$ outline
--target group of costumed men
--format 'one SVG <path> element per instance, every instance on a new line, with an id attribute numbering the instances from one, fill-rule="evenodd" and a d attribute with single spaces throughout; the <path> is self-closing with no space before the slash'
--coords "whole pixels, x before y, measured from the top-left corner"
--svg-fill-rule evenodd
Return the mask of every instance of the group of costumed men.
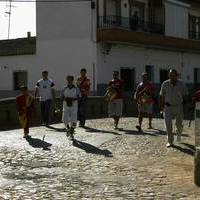
<path id="1" fill-rule="evenodd" d="M 178 72 L 174 69 L 169 69 L 169 79 L 163 82 L 159 94 L 159 106 L 160 110 L 163 114 L 164 119 L 166 128 L 167 136 L 168 141 L 166 145 L 168 147 L 174 147 L 174 138 L 172 126 L 173 119 L 175 118 L 176 122 L 176 129 L 177 141 L 180 142 L 181 140 L 181 136 L 183 129 L 183 120 L 184 116 L 183 111 L 183 107 L 185 103 L 188 99 L 188 92 L 187 88 L 183 82 L 178 79 Z M 149 124 L 148 128 L 153 130 L 152 123 L 153 111 L 153 107 L 155 103 L 155 90 L 153 84 L 149 81 L 147 72 L 142 74 L 142 81 L 138 85 L 134 94 L 134 97 L 137 103 L 138 109 L 138 125 L 135 126 L 138 131 L 142 131 L 142 122 L 145 115 L 149 118 Z M 122 114 L 123 96 L 122 97 L 123 86 L 124 82 L 119 79 L 119 72 L 114 70 L 113 75 L 113 80 L 109 84 L 108 91 L 107 89 L 106 97 L 109 101 L 108 108 L 108 115 L 114 119 L 114 125 L 115 129 L 118 129 L 118 123 L 120 118 Z M 200 101 L 200 91 L 193 99 L 194 101 L 199 98 Z"/>
<path id="2" fill-rule="evenodd" d="M 183 128 L 183 106 L 188 97 L 188 90 L 184 83 L 178 79 L 178 72 L 174 69 L 169 69 L 169 79 L 162 83 L 159 95 L 159 106 L 160 110 L 163 114 L 165 123 L 168 141 L 166 147 L 172 147 L 174 142 L 174 137 L 172 127 L 172 121 L 175 117 L 176 123 L 177 142 L 180 142 Z M 77 124 L 77 120 L 80 120 L 79 126 L 84 128 L 86 119 L 85 113 L 86 109 L 86 103 L 90 90 L 90 79 L 86 76 L 87 71 L 84 67 L 80 72 L 80 77 L 78 77 L 75 85 L 74 76 L 66 76 L 66 84 L 61 92 L 61 99 L 63 102 L 63 111 L 62 120 L 66 128 L 67 134 L 73 141 L 74 138 L 74 130 Z M 54 82 L 48 78 L 48 71 L 42 71 L 42 78 L 37 83 L 34 97 L 29 93 L 26 86 L 21 86 L 21 94 L 16 98 L 17 108 L 21 125 L 24 130 L 24 138 L 30 137 L 29 134 L 29 127 L 31 119 L 31 113 L 35 111 L 34 104 L 37 95 L 40 99 L 42 124 L 48 126 L 49 123 L 50 109 L 55 99 L 55 95 Z M 155 90 L 153 84 L 149 81 L 147 72 L 142 74 L 142 81 L 138 85 L 134 94 L 134 97 L 137 103 L 138 109 L 138 124 L 135 128 L 139 131 L 142 131 L 142 122 L 145 115 L 149 118 L 149 124 L 148 128 L 152 129 L 153 106 L 155 103 Z M 114 129 L 118 129 L 119 120 L 122 115 L 123 105 L 123 91 L 124 81 L 119 78 L 119 71 L 113 71 L 113 78 L 109 83 L 104 97 L 108 102 L 108 114 L 114 121 Z"/>
<path id="3" fill-rule="evenodd" d="M 30 120 L 31 122 L 31 117 L 35 110 L 35 99 L 39 96 L 40 105 L 41 113 L 41 121 L 42 125 L 47 126 L 49 125 L 52 107 L 56 106 L 55 105 L 55 91 L 54 87 L 55 85 L 53 81 L 48 78 L 48 71 L 42 71 L 42 79 L 38 80 L 36 86 L 34 97 L 28 92 L 28 87 L 23 85 L 19 88 L 21 88 L 21 94 L 16 97 L 16 102 L 19 119 L 20 124 L 24 130 L 24 138 L 30 138 L 29 132 Z M 87 72 L 85 68 L 82 68 L 80 72 L 80 77 L 78 77 L 75 85 L 74 76 L 68 75 L 66 78 L 66 84 L 61 92 L 61 99 L 63 103 L 62 116 L 62 120 L 66 128 L 67 135 L 73 140 L 74 138 L 74 130 L 77 123 L 77 119 L 80 121 L 79 126 L 84 128 L 86 119 L 85 113 L 86 105 L 87 98 L 90 92 L 90 84 L 91 86 L 90 80 L 86 75 Z"/>

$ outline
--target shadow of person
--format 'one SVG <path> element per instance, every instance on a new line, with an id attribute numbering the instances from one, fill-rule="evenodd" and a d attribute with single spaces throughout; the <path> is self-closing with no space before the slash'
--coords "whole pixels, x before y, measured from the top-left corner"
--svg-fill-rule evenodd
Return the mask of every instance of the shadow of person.
<path id="1" fill-rule="evenodd" d="M 193 151 L 195 152 L 196 150 L 195 146 L 187 143 L 182 143 L 183 145 L 189 148 Z"/>
<path id="2" fill-rule="evenodd" d="M 142 130 L 140 131 L 125 129 L 123 129 L 124 133 L 128 135 L 147 135 L 156 137 L 158 135 L 154 133 L 156 132 L 146 132 Z"/>
<path id="3" fill-rule="evenodd" d="M 113 157 L 112 152 L 108 151 L 110 150 L 105 149 L 101 150 L 103 149 L 99 149 L 99 148 L 87 143 L 76 140 L 73 140 L 73 146 L 79 148 L 83 150 L 87 153 L 95 154 L 100 155 L 104 155 L 106 157 Z"/>
<path id="4" fill-rule="evenodd" d="M 44 150 L 50 150 L 49 147 L 53 145 L 52 144 L 44 141 L 37 138 L 35 138 L 29 137 L 25 139 L 28 141 L 29 145 L 33 147 L 34 148 L 42 148 Z"/>
<path id="5" fill-rule="evenodd" d="M 195 154 L 194 150 L 186 148 L 180 147 L 182 146 L 173 145 L 173 148 L 178 150 L 182 152 L 191 156 L 194 156 L 194 152 Z"/>
<path id="6" fill-rule="evenodd" d="M 120 134 L 114 131 L 107 131 L 93 128 L 85 126 L 84 129 L 85 127 L 86 132 L 94 133 L 98 133 L 96 132 L 101 133 L 107 133 L 115 135 L 120 135 Z"/>
<path id="7" fill-rule="evenodd" d="M 153 130 L 155 134 L 160 135 L 167 135 L 166 131 L 165 131 L 158 129 L 154 128 L 151 130 Z"/>
<path id="8" fill-rule="evenodd" d="M 151 130 L 155 130 L 156 132 L 155 133 L 159 135 L 167 135 L 167 132 L 159 129 L 154 128 Z M 184 137 L 191 137 L 187 134 L 182 133 L 181 136 Z M 176 133 L 173 133 L 173 135 L 176 135 Z"/>
<path id="9" fill-rule="evenodd" d="M 53 126 L 49 125 L 45 127 L 47 127 L 48 128 L 58 132 L 66 132 L 66 129 L 64 128 L 57 128 Z"/>

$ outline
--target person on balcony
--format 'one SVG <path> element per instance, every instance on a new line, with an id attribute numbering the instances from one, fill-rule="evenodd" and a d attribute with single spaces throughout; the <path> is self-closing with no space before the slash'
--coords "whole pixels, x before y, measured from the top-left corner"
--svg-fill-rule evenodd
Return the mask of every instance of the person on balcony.
<path id="1" fill-rule="evenodd" d="M 138 29 L 139 23 L 139 18 L 138 13 L 136 10 L 132 16 L 131 15 L 130 22 L 130 26 L 131 30 L 137 31 L 136 30 Z"/>

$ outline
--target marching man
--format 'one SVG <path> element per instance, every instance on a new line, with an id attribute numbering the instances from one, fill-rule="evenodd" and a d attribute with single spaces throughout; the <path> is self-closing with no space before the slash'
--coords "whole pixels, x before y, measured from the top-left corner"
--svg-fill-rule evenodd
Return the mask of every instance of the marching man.
<path id="1" fill-rule="evenodd" d="M 62 120 L 65 125 L 67 133 L 67 136 L 70 136 L 71 140 L 74 140 L 74 131 L 76 127 L 77 121 L 78 104 L 79 90 L 74 84 L 73 81 L 74 81 L 74 77 L 72 76 L 66 76 L 67 84 L 63 89 L 61 93 L 61 98 L 63 102 L 63 113 Z"/>
<path id="2" fill-rule="evenodd" d="M 147 114 L 149 119 L 149 129 L 152 129 L 152 122 L 153 104 L 154 100 L 153 99 L 153 94 L 154 90 L 153 85 L 148 79 L 148 75 L 147 73 L 143 73 L 142 76 L 142 81 L 138 86 L 135 93 L 135 98 L 137 102 L 138 106 L 138 117 L 139 125 L 138 125 L 135 127 L 139 130 L 137 131 L 141 131 L 142 128 L 141 128 L 144 115 Z"/>
<path id="3" fill-rule="evenodd" d="M 108 115 L 114 119 L 114 129 L 118 129 L 118 125 L 120 117 L 122 116 L 123 104 L 123 87 L 124 83 L 123 80 L 119 79 L 119 71 L 113 71 L 113 78 L 109 83 L 107 91 L 108 90 L 114 90 L 115 92 L 115 94 L 113 94 L 113 98 L 108 102 Z"/>
<path id="4" fill-rule="evenodd" d="M 181 136 L 183 128 L 183 120 L 184 116 L 183 111 L 183 104 L 188 94 L 188 91 L 184 83 L 179 80 L 178 79 L 178 74 L 176 70 L 174 69 L 170 69 L 169 74 L 169 79 L 163 82 L 160 92 L 160 107 L 161 111 L 164 111 L 164 116 L 165 124 L 167 132 L 168 140 L 167 147 L 172 147 L 173 145 L 174 139 L 172 125 L 172 121 L 175 116 L 176 121 L 177 135 L 177 141 L 180 142 L 181 140 Z"/>
<path id="5" fill-rule="evenodd" d="M 20 89 L 22 94 L 16 97 L 16 104 L 18 113 L 19 121 L 21 125 L 24 130 L 24 136 L 22 137 L 26 138 L 30 137 L 29 134 L 29 128 L 31 120 L 31 115 L 34 111 L 35 110 L 34 105 L 34 97 L 31 95 L 30 95 L 26 86 L 21 86 Z"/>
<path id="6" fill-rule="evenodd" d="M 79 126 L 84 128 L 85 127 L 86 117 L 86 104 L 88 96 L 90 92 L 90 87 L 91 85 L 90 80 L 87 76 L 87 70 L 84 68 L 83 67 L 80 71 L 80 75 L 77 80 L 77 85 L 80 91 L 80 97 L 78 101 L 78 119 L 80 122 Z"/>

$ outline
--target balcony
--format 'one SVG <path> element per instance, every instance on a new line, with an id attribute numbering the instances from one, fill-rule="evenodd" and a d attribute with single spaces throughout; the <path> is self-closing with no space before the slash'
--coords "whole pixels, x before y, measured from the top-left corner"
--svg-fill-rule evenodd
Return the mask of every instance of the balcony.
<path id="1" fill-rule="evenodd" d="M 189 39 L 196 40 L 200 40 L 200 32 L 190 31 L 189 32 Z"/>
<path id="2" fill-rule="evenodd" d="M 117 28 L 101 29 L 97 30 L 97 42 L 114 43 L 127 44 L 131 44 L 135 46 L 141 47 L 158 49 L 162 50 L 177 51 L 195 53 L 200 53 L 200 41 L 198 40 L 184 39 L 173 37 L 171 37 L 159 34 L 155 34 L 144 32 L 131 31 L 122 29 L 118 27 Z"/>
<path id="3" fill-rule="evenodd" d="M 145 21 L 143 20 L 139 20 L 135 21 L 134 19 L 118 16 L 110 15 L 112 16 L 108 16 L 98 17 L 98 29 L 109 29 L 118 28 L 127 30 L 131 31 L 146 32 L 160 34 L 164 34 L 164 25 L 162 24 L 158 24 L 150 22 Z"/>

